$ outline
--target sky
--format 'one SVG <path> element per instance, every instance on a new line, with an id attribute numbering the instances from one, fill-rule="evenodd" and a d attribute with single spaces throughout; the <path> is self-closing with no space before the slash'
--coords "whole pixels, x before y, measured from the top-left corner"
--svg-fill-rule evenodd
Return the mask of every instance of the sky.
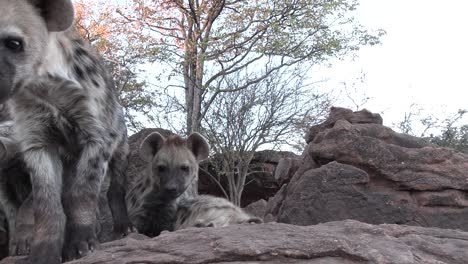
<path id="1" fill-rule="evenodd" d="M 442 119 L 453 115 L 460 109 L 468 109 L 468 32 L 467 28 L 468 24 L 468 0 L 447 0 L 443 1 L 427 0 L 359 0 L 360 5 L 356 13 L 356 19 L 368 29 L 384 29 L 387 33 L 382 39 L 382 45 L 370 47 L 363 47 L 358 53 L 358 57 L 353 60 L 332 61 L 332 67 L 321 67 L 314 72 L 313 80 L 329 80 L 320 84 L 320 88 L 326 91 L 333 91 L 338 99 L 336 106 L 355 107 L 342 91 L 344 81 L 347 85 L 358 103 L 364 97 L 371 98 L 362 106 L 368 110 L 381 114 L 385 125 L 393 127 L 395 123 L 402 121 L 406 112 L 411 110 L 410 105 L 416 104 L 413 109 L 424 109 L 421 115 L 433 115 Z M 467 116 L 457 124 L 468 124 L 468 114 Z M 364 75 L 364 82 L 355 81 Z M 350 86 L 355 82 L 355 87 Z"/>
<path id="2" fill-rule="evenodd" d="M 467 28 L 468 24 L 468 0 L 448 0 L 444 1 L 426 0 L 361 0 L 356 17 L 361 24 L 370 29 L 382 28 L 388 33 L 382 39 L 382 45 L 362 48 L 358 53 L 359 57 L 353 61 L 347 60 L 333 63 L 332 67 L 319 70 L 320 74 L 329 79 L 326 85 L 330 88 L 336 89 L 342 86 L 341 82 L 351 83 L 364 74 L 365 78 L 363 83 L 358 82 L 356 86 L 358 93 L 357 97 L 365 95 L 372 98 L 363 106 L 373 112 L 381 113 L 383 117 L 385 126 L 402 120 L 405 112 L 409 111 L 411 103 L 415 103 L 427 113 L 433 114 L 441 118 L 453 114 L 459 109 L 468 109 L 468 32 Z M 346 101 L 346 96 L 341 96 L 343 106 L 351 106 L 350 101 Z M 468 125 L 468 118 L 464 117 L 461 122 Z"/>

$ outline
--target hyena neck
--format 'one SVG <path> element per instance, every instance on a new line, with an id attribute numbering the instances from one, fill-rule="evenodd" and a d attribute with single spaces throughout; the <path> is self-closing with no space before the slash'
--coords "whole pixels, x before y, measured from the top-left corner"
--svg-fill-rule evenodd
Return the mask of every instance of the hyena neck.
<path id="1" fill-rule="evenodd" d="M 48 44 L 46 50 L 46 54 L 44 59 L 38 69 L 39 76 L 53 76 L 63 78 L 74 82 L 79 84 L 79 81 L 73 73 L 73 66 L 70 59 L 73 52 L 72 48 L 73 46 L 71 43 L 72 40 L 67 32 L 50 32 L 48 39 Z"/>

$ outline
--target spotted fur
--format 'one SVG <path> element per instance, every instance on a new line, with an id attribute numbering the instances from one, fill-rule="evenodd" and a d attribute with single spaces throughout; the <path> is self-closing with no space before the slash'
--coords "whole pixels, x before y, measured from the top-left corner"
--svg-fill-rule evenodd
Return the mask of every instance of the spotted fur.
<path id="1" fill-rule="evenodd" d="M 0 106 L 0 131 L 0 202 L 1 210 L 3 211 L 7 221 L 7 228 L 9 236 L 9 244 L 13 245 L 15 230 L 19 229 L 18 233 L 31 231 L 32 217 L 28 217 L 26 210 L 30 203 L 26 201 L 31 199 L 30 195 L 31 191 L 31 186 L 29 178 L 29 174 L 25 167 L 25 165 L 19 151 L 19 145 L 13 137 L 13 123 L 8 115 L 4 110 L 2 106 Z M 24 254 L 26 245 L 23 243 L 19 251 Z M 20 218 L 22 221 L 15 221 Z M 27 227 L 24 225 L 30 225 Z"/>
<path id="2" fill-rule="evenodd" d="M 177 204 L 177 212 L 173 229 L 176 230 L 192 227 L 225 227 L 233 224 L 252 223 L 262 223 L 262 220 L 256 217 L 249 215 L 240 208 L 229 201 L 223 198 L 206 195 L 201 195 L 193 198 L 184 198 L 179 200 Z"/>
<path id="3" fill-rule="evenodd" d="M 165 138 L 157 132 L 153 132 L 144 139 L 139 150 L 141 158 L 148 164 L 147 169 L 132 185 L 127 195 L 127 206 L 129 209 L 129 216 L 133 223 L 139 231 L 148 235 L 153 236 L 159 234 L 162 230 L 171 229 L 176 208 L 174 202 L 178 197 L 185 196 L 187 189 L 192 186 L 192 182 L 198 178 L 198 163 L 209 155 L 209 146 L 205 139 L 200 134 L 196 133 L 191 134 L 187 139 L 183 139 L 175 134 Z"/>
<path id="4" fill-rule="evenodd" d="M 184 192 L 193 180 L 198 177 L 198 163 L 207 157 L 209 152 L 209 146 L 205 139 L 197 133 L 190 135 L 186 141 L 178 136 L 171 136 L 166 139 L 158 133 L 153 133 L 144 140 L 140 148 L 140 154 L 143 159 L 148 162 L 148 172 L 137 181 L 137 185 L 131 189 L 127 197 L 130 217 L 140 233 L 150 236 L 156 236 L 165 230 L 171 231 L 191 227 L 204 227 L 213 226 L 220 227 L 236 223 L 255 222 L 261 222 L 261 220 L 250 216 L 241 209 L 225 199 L 206 195 L 184 196 Z"/>
<path id="5" fill-rule="evenodd" d="M 98 196 L 106 173 L 112 177 L 108 193 L 109 203 L 113 215 L 116 232 L 126 233 L 130 225 L 125 204 L 125 176 L 128 148 L 122 110 L 117 100 L 117 93 L 111 79 L 96 52 L 80 38 L 70 27 L 73 20 L 73 8 L 70 0 L 0 0 L 0 96 L 0 102 L 8 99 L 7 104 L 14 119 L 15 137 L 20 145 L 20 151 L 31 176 L 33 195 L 31 201 L 34 217 L 34 230 L 31 244 L 30 257 L 23 261 L 27 263 L 48 264 L 60 263 L 62 256 L 66 260 L 80 257 L 95 249 L 98 245 L 95 229 Z"/>

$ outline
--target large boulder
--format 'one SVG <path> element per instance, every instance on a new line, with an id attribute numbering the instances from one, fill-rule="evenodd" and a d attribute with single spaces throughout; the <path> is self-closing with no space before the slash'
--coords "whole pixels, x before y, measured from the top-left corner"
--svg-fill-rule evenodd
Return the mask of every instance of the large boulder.
<path id="1" fill-rule="evenodd" d="M 112 242 L 103 245 L 103 249 L 81 259 L 69 262 L 71 264 L 118 264 L 141 263 L 153 264 L 160 263 L 283 263 L 339 264 L 386 263 L 411 264 L 466 264 L 468 257 L 468 234 L 462 231 L 395 225 L 371 225 L 355 221 L 348 220 L 340 222 L 332 222 L 311 226 L 298 226 L 275 223 L 252 225 L 235 225 L 223 228 L 207 228 L 189 229 L 163 234 L 158 237 L 151 239 L 138 235 Z M 16 258 L 7 258 L 0 264 L 12 264 Z"/>
<path id="2" fill-rule="evenodd" d="M 335 123 L 339 120 L 345 120 L 353 124 L 368 123 L 383 125 L 383 121 L 382 117 L 378 114 L 371 113 L 371 112 L 365 109 L 358 111 L 354 112 L 349 109 L 337 107 L 332 107 L 328 117 L 325 121 L 318 125 L 313 126 L 310 128 L 305 136 L 306 143 L 313 141 L 317 134 L 322 131 L 333 127 Z"/>
<path id="3" fill-rule="evenodd" d="M 274 220 L 281 222 L 302 225 L 308 225 L 337 220 L 352 219 L 374 224 L 389 223 L 468 230 L 468 156 L 450 149 L 435 146 L 419 138 L 395 132 L 382 124 L 380 116 L 365 110 L 353 113 L 346 109 L 334 108 L 329 118 L 322 124 L 311 128 L 308 136 L 311 138 L 302 158 L 311 162 L 304 162 L 295 173 L 289 184 L 267 203 L 266 215 L 272 215 Z"/>

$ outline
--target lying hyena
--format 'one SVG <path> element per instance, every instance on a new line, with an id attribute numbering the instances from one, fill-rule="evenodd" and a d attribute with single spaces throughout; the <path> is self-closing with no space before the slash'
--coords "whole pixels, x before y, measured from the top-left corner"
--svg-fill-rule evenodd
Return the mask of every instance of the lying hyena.
<path id="1" fill-rule="evenodd" d="M 150 236 L 156 236 L 165 230 L 170 231 L 190 227 L 224 226 L 236 223 L 252 222 L 259 223 L 260 219 L 252 217 L 225 199 L 204 195 L 191 197 L 181 196 L 194 179 L 198 178 L 198 163 L 209 156 L 209 146 L 206 140 L 199 133 L 193 133 L 185 140 L 176 135 L 170 136 L 166 139 L 156 132 L 147 136 L 140 146 L 140 157 L 149 164 L 147 173 L 137 180 L 134 186 L 146 186 L 145 189 L 132 188 L 127 195 L 128 208 L 133 208 L 129 212 L 131 219 L 140 233 Z"/>
<path id="2" fill-rule="evenodd" d="M 34 228 L 29 257 L 23 261 L 27 263 L 46 264 L 60 263 L 62 256 L 66 259 L 78 258 L 95 249 L 98 245 L 95 228 L 97 200 L 106 172 L 112 176 L 108 195 L 117 233 L 126 233 L 130 227 L 126 209 L 124 184 L 128 150 L 125 126 L 121 107 L 117 101 L 117 95 L 111 80 L 98 55 L 70 29 L 73 22 L 73 8 L 71 0 L 0 0 L 0 103 L 10 98 L 7 103 L 14 120 L 15 136 L 20 145 L 20 152 L 31 176 L 32 190 L 32 205 L 34 217 Z"/>
<path id="3" fill-rule="evenodd" d="M 234 224 L 251 223 L 262 223 L 263 221 L 246 213 L 242 209 L 225 199 L 208 195 L 201 195 L 196 197 L 181 199 L 178 203 L 176 218 L 174 225 L 174 230 L 184 229 L 191 227 L 222 227 Z"/>

